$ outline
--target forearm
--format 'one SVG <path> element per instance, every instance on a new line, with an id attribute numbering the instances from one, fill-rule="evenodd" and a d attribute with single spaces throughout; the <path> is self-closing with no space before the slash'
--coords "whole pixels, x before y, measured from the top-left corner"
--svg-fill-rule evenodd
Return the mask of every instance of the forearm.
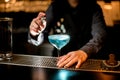
<path id="1" fill-rule="evenodd" d="M 92 30 L 91 33 L 92 37 L 89 41 L 89 42 L 84 45 L 81 49 L 81 50 L 85 51 L 88 55 L 89 56 L 93 54 L 93 53 L 97 53 L 102 47 L 104 44 L 106 37 L 106 29 L 105 28 L 106 26 L 102 12 L 103 11 L 99 9 L 101 8 L 98 8 L 98 12 L 97 10 L 93 16 L 92 26 Z"/>
<path id="2" fill-rule="evenodd" d="M 96 54 L 102 47 L 104 45 L 104 40 L 105 40 L 105 38 L 103 38 L 103 39 L 101 38 L 102 40 L 101 41 L 98 41 L 94 39 L 92 39 L 81 48 L 79 49 L 82 50 L 87 53 L 88 56 L 90 57 L 91 55 Z M 97 39 L 97 38 L 96 38 Z"/>

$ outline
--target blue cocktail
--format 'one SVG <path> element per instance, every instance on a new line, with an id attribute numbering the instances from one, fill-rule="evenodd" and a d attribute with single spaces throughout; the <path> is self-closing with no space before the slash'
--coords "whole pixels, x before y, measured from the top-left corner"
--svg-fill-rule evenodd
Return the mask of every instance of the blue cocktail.
<path id="1" fill-rule="evenodd" d="M 53 35 L 49 35 L 48 38 L 50 43 L 56 48 L 57 48 L 58 52 L 59 50 L 58 56 L 60 56 L 60 52 L 61 48 L 63 48 L 66 44 L 67 46 L 67 44 L 70 40 L 70 36 L 66 34 L 55 34 Z"/>

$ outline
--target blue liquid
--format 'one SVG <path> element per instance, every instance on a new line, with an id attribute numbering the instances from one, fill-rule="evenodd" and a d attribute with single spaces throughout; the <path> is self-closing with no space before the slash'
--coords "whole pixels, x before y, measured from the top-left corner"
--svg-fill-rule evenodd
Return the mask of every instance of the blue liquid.
<path id="1" fill-rule="evenodd" d="M 62 48 L 69 42 L 70 38 L 70 36 L 69 35 L 61 34 L 55 34 L 57 35 L 52 35 L 48 36 L 49 42 L 55 47 L 60 50 Z"/>

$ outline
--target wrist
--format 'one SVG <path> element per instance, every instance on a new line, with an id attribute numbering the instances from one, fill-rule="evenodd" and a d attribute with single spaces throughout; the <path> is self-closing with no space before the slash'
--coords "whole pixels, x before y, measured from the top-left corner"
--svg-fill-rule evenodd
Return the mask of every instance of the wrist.
<path id="1" fill-rule="evenodd" d="M 85 56 L 83 57 L 88 58 L 88 55 L 85 51 L 81 50 L 77 50 L 81 52 L 79 53 L 82 53 L 82 56 Z"/>
<path id="2" fill-rule="evenodd" d="M 33 39 L 37 40 L 38 35 L 32 35 L 30 32 L 30 37 Z"/>

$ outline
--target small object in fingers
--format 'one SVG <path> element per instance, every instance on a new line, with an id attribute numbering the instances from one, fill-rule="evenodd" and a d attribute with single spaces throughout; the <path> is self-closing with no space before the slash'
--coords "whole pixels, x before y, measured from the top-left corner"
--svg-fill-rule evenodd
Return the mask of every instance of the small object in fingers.
<path id="1" fill-rule="evenodd" d="M 45 19 L 46 21 L 46 17 L 42 17 L 41 19 L 42 23 Z"/>
<path id="2" fill-rule="evenodd" d="M 44 29 L 41 25 L 40 28 L 41 26 L 41 30 L 37 31 L 40 33 L 45 29 L 46 25 L 46 17 L 42 17 L 41 20 L 41 21 L 44 26 Z"/>

